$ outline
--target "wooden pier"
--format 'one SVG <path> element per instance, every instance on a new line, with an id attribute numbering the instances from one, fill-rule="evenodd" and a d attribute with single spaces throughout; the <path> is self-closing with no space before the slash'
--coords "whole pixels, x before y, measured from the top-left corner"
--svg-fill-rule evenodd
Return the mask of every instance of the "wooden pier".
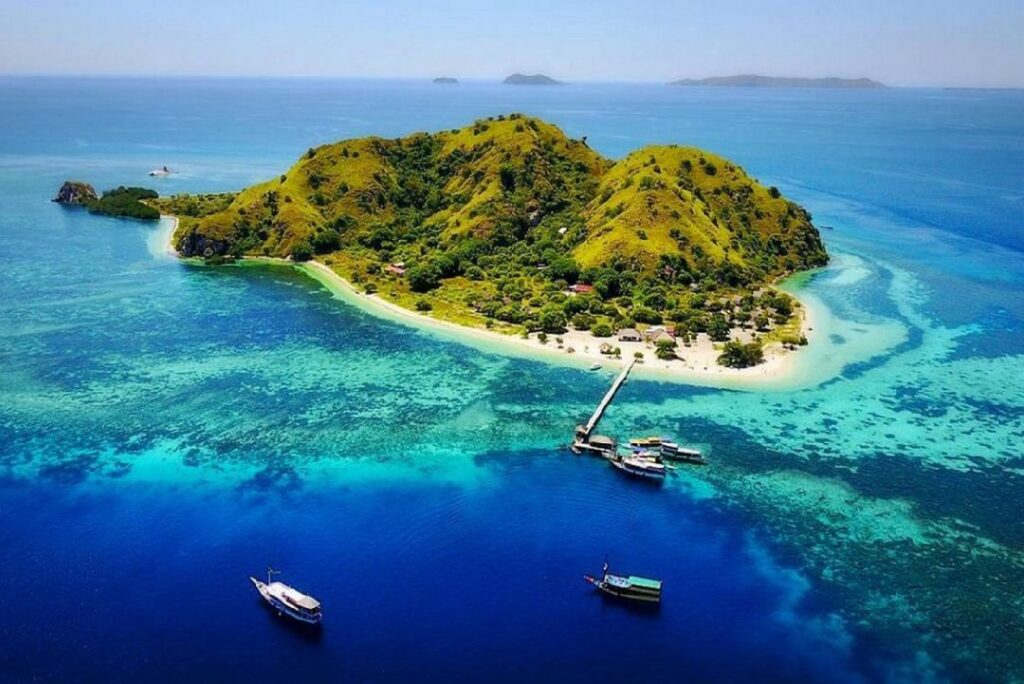
<path id="1" fill-rule="evenodd" d="M 622 385 L 625 381 L 636 362 L 636 359 L 632 359 L 626 366 L 617 377 L 599 404 L 587 423 L 579 428 L 577 432 L 577 439 L 584 442 L 588 440 L 607 408 Z"/>

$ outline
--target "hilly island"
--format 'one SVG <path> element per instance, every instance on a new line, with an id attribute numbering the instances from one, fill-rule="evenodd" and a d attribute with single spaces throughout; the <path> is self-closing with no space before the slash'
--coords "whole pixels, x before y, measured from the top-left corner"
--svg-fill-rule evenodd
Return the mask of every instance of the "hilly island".
<path id="1" fill-rule="evenodd" d="M 465 128 L 393 139 L 374 137 L 346 140 L 310 149 L 282 175 L 236 193 L 176 196 L 146 201 L 179 221 L 172 242 L 179 255 L 217 264 L 244 257 L 284 258 L 293 263 L 310 261 L 377 300 L 450 323 L 520 336 L 564 354 L 585 353 L 683 363 L 703 346 L 721 366 L 744 367 L 761 364 L 767 350 L 792 349 L 804 342 L 800 302 L 772 286 L 785 276 L 824 265 L 829 259 L 809 213 L 773 188 L 763 186 L 732 162 L 697 148 L 670 145 L 643 147 L 614 162 L 541 119 L 513 114 L 480 120 Z"/>

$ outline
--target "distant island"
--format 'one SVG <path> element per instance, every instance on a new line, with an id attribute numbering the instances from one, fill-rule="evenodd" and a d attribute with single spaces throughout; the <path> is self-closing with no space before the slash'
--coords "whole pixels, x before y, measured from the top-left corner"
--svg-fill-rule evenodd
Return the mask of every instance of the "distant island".
<path id="1" fill-rule="evenodd" d="M 160 216 L 159 211 L 144 203 L 144 200 L 156 199 L 159 195 L 155 191 L 147 188 L 121 186 L 107 191 L 98 197 L 93 187 L 86 182 L 69 180 L 62 185 L 53 201 L 66 206 L 85 206 L 90 213 L 145 220 L 157 220 Z"/>
<path id="2" fill-rule="evenodd" d="M 505 78 L 503 84 L 520 85 L 559 85 L 562 83 L 546 75 L 540 74 L 536 74 L 528 75 L 519 73 L 515 73 Z"/>
<path id="3" fill-rule="evenodd" d="M 284 258 L 293 263 L 312 261 L 314 267 L 397 311 L 528 338 L 533 345 L 599 358 L 645 355 L 676 364 L 744 367 L 761 363 L 768 345 L 792 347 L 804 343 L 799 302 L 771 285 L 781 277 L 825 264 L 829 258 L 808 212 L 771 187 L 762 186 L 731 161 L 693 147 L 647 146 L 613 162 L 543 120 L 513 114 L 480 120 L 464 128 L 394 139 L 366 137 L 311 148 L 281 176 L 233 194 L 173 196 L 148 202 L 180 220 L 172 241 L 179 255 L 217 262 L 245 257 Z"/>
<path id="4" fill-rule="evenodd" d="M 451 77 L 438 77 L 433 79 L 433 83 L 438 84 L 458 84 L 458 79 Z"/>
<path id="5" fill-rule="evenodd" d="M 823 78 L 773 77 L 757 75 L 738 75 L 723 77 L 714 77 L 699 79 L 684 79 L 672 81 L 667 85 L 680 86 L 758 87 L 773 88 L 825 88 L 848 89 L 874 89 L 885 88 L 885 84 L 866 78 L 851 79 L 831 77 Z"/>

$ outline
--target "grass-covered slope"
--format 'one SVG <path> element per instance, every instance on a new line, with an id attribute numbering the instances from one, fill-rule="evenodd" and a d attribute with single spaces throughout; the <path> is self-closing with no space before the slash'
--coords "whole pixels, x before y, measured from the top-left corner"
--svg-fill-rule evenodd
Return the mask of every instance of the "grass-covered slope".
<path id="1" fill-rule="evenodd" d="M 780 314 L 773 299 L 753 301 L 750 293 L 780 276 L 826 263 L 827 256 L 807 213 L 772 189 L 763 187 L 730 162 L 700 150 L 673 146 L 644 148 L 614 163 L 544 121 L 515 114 L 480 121 L 461 129 L 395 139 L 369 138 L 343 141 L 310 149 L 284 174 L 233 195 L 180 196 L 155 201 L 155 205 L 182 218 L 174 242 L 184 256 L 258 255 L 322 260 L 346 278 L 393 301 L 463 323 L 555 331 L 568 324 L 591 329 L 671 320 L 681 329 L 701 330 L 731 302 L 747 296 L 745 314 Z M 573 283 L 594 285 L 593 291 L 570 297 L 564 290 Z"/>
<path id="2" fill-rule="evenodd" d="M 750 284 L 823 264 L 828 257 L 806 210 L 780 196 L 779 190 L 760 185 L 735 164 L 700 149 L 672 146 L 642 148 L 617 163 L 603 176 L 597 197 L 586 207 L 587 237 L 573 252 L 581 266 L 599 266 L 616 259 L 628 268 L 646 273 L 670 270 L 689 281 L 706 282 L 705 286 Z"/>

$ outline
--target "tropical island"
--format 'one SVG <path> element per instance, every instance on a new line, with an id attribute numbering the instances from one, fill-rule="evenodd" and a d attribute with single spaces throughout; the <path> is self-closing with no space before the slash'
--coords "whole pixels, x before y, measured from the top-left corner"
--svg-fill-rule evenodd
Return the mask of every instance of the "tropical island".
<path id="1" fill-rule="evenodd" d="M 518 73 L 514 73 L 506 77 L 503 81 L 504 84 L 517 85 L 560 85 L 563 83 L 543 74 L 534 74 L 530 75 Z"/>
<path id="2" fill-rule="evenodd" d="M 683 79 L 672 81 L 667 85 L 678 86 L 753 87 L 778 88 L 823 88 L 846 89 L 876 89 L 885 88 L 885 84 L 866 78 L 859 78 L 853 79 L 832 77 L 818 78 L 788 77 L 776 77 L 748 74 L 722 77 L 713 77 L 698 79 Z"/>
<path id="3" fill-rule="evenodd" d="M 638 354 L 652 362 L 741 368 L 762 363 L 766 352 L 805 344 L 800 303 L 772 285 L 790 274 L 824 265 L 829 259 L 809 213 L 773 188 L 763 186 L 730 161 L 693 147 L 647 146 L 613 162 L 543 120 L 514 114 L 480 120 L 465 128 L 393 139 L 374 137 L 347 140 L 312 148 L 280 176 L 237 193 L 175 196 L 148 201 L 179 220 L 172 242 L 179 256 L 219 263 L 249 256 L 302 262 L 406 316 L 425 316 L 459 326 L 509 335 L 565 355 L 632 358 Z"/>

